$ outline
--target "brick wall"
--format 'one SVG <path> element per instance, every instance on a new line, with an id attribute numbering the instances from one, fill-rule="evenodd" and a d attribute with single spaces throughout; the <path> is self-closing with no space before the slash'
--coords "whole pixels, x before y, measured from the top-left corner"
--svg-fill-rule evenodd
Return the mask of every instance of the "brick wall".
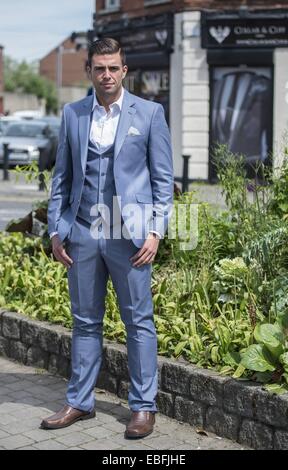
<path id="1" fill-rule="evenodd" d="M 62 56 L 62 86 L 80 86 L 85 83 L 85 87 L 89 84 L 85 70 L 85 64 L 87 57 L 87 51 L 83 49 L 77 51 L 75 49 L 75 45 L 67 38 L 62 44 L 64 48 L 64 52 Z M 56 47 L 40 61 L 40 75 L 41 75 L 55 82 L 57 81 L 57 59 L 58 53 Z M 74 49 L 76 52 L 71 53 L 65 52 L 65 50 Z"/>
<path id="2" fill-rule="evenodd" d="M 228 2 L 224 0 L 158 0 L 152 1 L 154 0 L 120 0 L 120 9 L 116 12 L 108 13 L 105 9 L 105 0 L 96 0 L 95 5 L 96 5 L 97 19 L 98 23 L 113 21 L 117 20 L 123 17 L 123 14 L 128 14 L 129 17 L 160 14 L 168 11 L 171 12 L 180 12 L 186 10 L 217 9 L 231 9 L 238 8 L 241 6 L 246 6 L 252 8 L 263 8 L 267 9 L 272 8 L 283 8 L 288 7 L 288 0 L 277 1 L 273 0 L 231 0 Z"/>
<path id="3" fill-rule="evenodd" d="M 240 6 L 246 6 L 251 8 L 256 7 L 260 8 L 261 7 L 266 9 L 273 8 L 279 8 L 288 6 L 288 0 L 281 1 L 269 0 L 229 0 L 229 2 L 222 0 L 183 0 L 184 8 L 188 8 L 201 9 L 205 8 L 214 9 L 230 9 L 237 8 Z"/>
<path id="4" fill-rule="evenodd" d="M 0 47 L 0 93 L 3 92 L 4 88 L 4 84 L 3 71 L 3 49 L 1 45 Z"/>
<path id="5" fill-rule="evenodd" d="M 115 21 L 122 18 L 124 14 L 128 14 L 129 17 L 139 17 L 149 15 L 157 15 L 166 12 L 173 12 L 180 11 L 183 7 L 183 0 L 164 1 L 159 0 L 159 3 L 156 1 L 154 6 L 150 0 L 129 0 L 121 0 L 120 3 L 121 6 L 119 11 L 112 13 L 108 13 L 104 8 L 105 4 L 105 0 L 96 0 L 97 24 L 106 23 L 110 21 Z M 144 2 L 146 5 L 145 7 Z"/>

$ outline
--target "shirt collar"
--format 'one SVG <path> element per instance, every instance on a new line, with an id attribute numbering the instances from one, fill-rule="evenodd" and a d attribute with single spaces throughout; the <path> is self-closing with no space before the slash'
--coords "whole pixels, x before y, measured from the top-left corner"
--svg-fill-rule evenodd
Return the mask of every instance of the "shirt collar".
<path id="1" fill-rule="evenodd" d="M 116 105 L 118 106 L 120 111 L 121 111 L 123 102 L 124 94 L 124 89 L 122 86 L 121 94 L 117 101 L 113 102 L 110 106 L 110 109 Z M 94 111 L 96 106 L 98 107 L 102 107 L 101 106 L 98 101 L 96 95 L 95 89 L 94 88 L 93 97 L 93 102 L 92 111 Z"/>

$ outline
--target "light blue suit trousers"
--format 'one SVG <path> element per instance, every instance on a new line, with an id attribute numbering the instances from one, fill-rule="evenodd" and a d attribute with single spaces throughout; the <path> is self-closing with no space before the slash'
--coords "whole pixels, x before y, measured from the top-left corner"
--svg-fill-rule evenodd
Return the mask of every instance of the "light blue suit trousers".
<path id="1" fill-rule="evenodd" d="M 72 343 L 72 373 L 67 392 L 67 404 L 81 410 L 90 411 L 95 405 L 94 387 L 99 373 L 102 357 L 102 334 L 105 298 L 107 284 L 109 273 L 118 298 L 121 316 L 126 328 L 127 338 L 128 364 L 131 384 L 128 399 L 130 409 L 134 411 L 157 411 L 155 400 L 157 392 L 157 338 L 153 318 L 153 308 L 151 290 L 151 265 L 145 265 L 137 268 L 132 266 L 130 259 L 138 250 L 133 242 L 124 238 L 120 239 L 108 239 L 101 235 L 96 239 L 91 236 L 89 227 L 76 218 L 66 248 L 69 255 L 74 261 L 73 265 L 68 271 L 68 278 L 72 312 L 74 320 Z"/>

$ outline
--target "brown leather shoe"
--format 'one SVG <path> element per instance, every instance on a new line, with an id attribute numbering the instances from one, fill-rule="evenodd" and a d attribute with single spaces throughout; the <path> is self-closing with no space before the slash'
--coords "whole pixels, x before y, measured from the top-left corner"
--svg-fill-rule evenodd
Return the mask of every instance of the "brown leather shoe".
<path id="1" fill-rule="evenodd" d="M 155 423 L 155 413 L 147 411 L 141 411 L 137 412 L 132 412 L 132 417 L 130 421 L 126 427 L 125 438 L 141 438 L 147 436 L 153 432 L 153 427 Z"/>
<path id="2" fill-rule="evenodd" d="M 72 406 L 65 405 L 60 411 L 53 415 L 47 418 L 42 421 L 40 427 L 43 429 L 58 429 L 70 426 L 74 423 L 79 420 L 86 420 L 95 417 L 95 409 L 90 412 L 83 411 L 70 407 Z"/>

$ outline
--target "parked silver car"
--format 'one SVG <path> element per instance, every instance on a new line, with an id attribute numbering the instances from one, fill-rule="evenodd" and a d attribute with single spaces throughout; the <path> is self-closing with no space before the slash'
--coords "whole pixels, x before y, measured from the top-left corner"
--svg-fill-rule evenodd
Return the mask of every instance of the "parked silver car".
<path id="1" fill-rule="evenodd" d="M 21 118 L 13 116 L 0 116 L 0 136 L 2 136 L 9 125 L 13 123 L 18 122 L 22 119 Z"/>
<path id="2" fill-rule="evenodd" d="M 0 164 L 3 164 L 4 151 L 3 144 L 7 142 L 9 151 L 9 166 L 21 165 L 30 163 L 34 160 L 39 161 L 40 153 L 42 150 L 42 169 L 52 167 L 55 161 L 55 157 L 57 144 L 55 136 L 47 122 L 38 120 L 32 120 L 30 121 L 22 120 L 11 124 L 5 129 L 4 133 L 0 138 Z"/>
<path id="3" fill-rule="evenodd" d="M 52 131 L 55 136 L 59 137 L 60 128 L 61 124 L 61 120 L 59 117 L 52 115 L 42 116 L 41 121 L 47 122 L 46 123 L 48 124 Z"/>

